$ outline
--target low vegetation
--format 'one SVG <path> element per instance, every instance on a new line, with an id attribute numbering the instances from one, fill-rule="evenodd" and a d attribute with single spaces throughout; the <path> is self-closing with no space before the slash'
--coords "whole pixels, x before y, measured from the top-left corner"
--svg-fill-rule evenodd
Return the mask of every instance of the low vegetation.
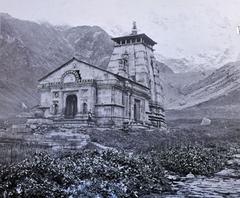
<path id="1" fill-rule="evenodd" d="M 6 166 L 1 169 L 0 174 L 0 193 L 8 197 L 89 197 L 138 197 L 142 195 L 147 195 L 153 193 L 160 193 L 171 190 L 167 179 L 164 176 L 164 172 L 162 166 L 153 158 L 141 155 L 132 155 L 121 152 L 105 151 L 106 152 L 90 151 L 85 151 L 76 153 L 62 155 L 57 157 L 53 157 L 47 154 L 41 154 L 35 155 L 33 159 L 24 160 L 23 162 L 8 167 Z"/>
<path id="2" fill-rule="evenodd" d="M 88 149 L 80 152 L 64 153 L 52 155 L 44 153 L 36 154 L 31 158 L 6 166 L 2 166 L 0 173 L 0 194 L 9 197 L 115 197 L 137 197 L 145 195 L 160 194 L 171 191 L 171 183 L 167 178 L 167 174 L 176 174 L 182 176 L 189 174 L 210 176 L 222 169 L 223 169 L 228 158 L 239 148 L 240 138 L 238 124 L 234 124 L 226 127 L 219 125 L 206 127 L 172 128 L 168 131 L 151 130 L 135 129 L 130 131 L 112 130 L 114 129 L 99 130 L 95 129 L 81 130 L 78 132 L 89 134 L 93 142 L 114 148 L 119 151 L 96 151 L 90 145 Z M 15 152 L 10 152 L 12 156 Z M 12 151 L 16 150 L 11 148 Z"/>
<path id="3" fill-rule="evenodd" d="M 196 175 L 211 175 L 221 170 L 224 166 L 227 160 L 228 150 L 220 150 L 217 148 L 207 148 L 200 145 L 191 146 L 193 145 L 187 145 L 189 146 L 172 147 L 166 150 L 162 150 L 157 154 L 163 167 L 172 172 L 182 175 L 186 175 L 189 173 Z"/>

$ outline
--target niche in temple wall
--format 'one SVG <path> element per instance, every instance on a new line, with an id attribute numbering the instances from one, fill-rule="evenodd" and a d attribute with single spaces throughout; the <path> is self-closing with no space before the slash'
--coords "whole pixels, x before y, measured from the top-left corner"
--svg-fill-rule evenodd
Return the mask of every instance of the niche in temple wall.
<path id="1" fill-rule="evenodd" d="M 70 83 L 77 82 L 81 82 L 81 77 L 79 71 L 74 70 L 70 70 L 66 72 L 62 75 L 61 82 L 64 83 Z"/>
<path id="2" fill-rule="evenodd" d="M 65 76 L 63 80 L 63 83 L 76 82 L 76 79 L 74 75 L 73 74 L 69 74 Z"/>

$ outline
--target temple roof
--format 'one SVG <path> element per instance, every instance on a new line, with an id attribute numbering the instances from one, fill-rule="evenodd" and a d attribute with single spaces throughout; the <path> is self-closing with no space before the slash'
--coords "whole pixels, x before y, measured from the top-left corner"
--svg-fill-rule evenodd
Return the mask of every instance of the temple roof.
<path id="1" fill-rule="evenodd" d="M 70 63 L 74 61 L 74 60 L 80 63 L 82 63 L 94 68 L 108 73 L 120 79 L 124 79 L 138 85 L 147 89 L 150 89 L 144 85 L 143 85 L 128 78 L 126 78 L 117 74 L 111 72 L 107 70 L 103 69 L 99 67 L 88 63 L 84 61 L 78 59 L 74 57 L 59 67 L 55 69 L 46 75 L 42 77 L 42 78 L 38 80 L 40 82 L 57 71 L 66 66 Z"/>
<path id="2" fill-rule="evenodd" d="M 138 39 L 142 38 L 146 44 L 148 44 L 152 46 L 158 43 L 154 41 L 151 39 L 151 38 L 146 35 L 147 34 L 141 33 L 143 34 L 135 34 L 137 35 L 133 34 L 125 36 L 112 38 L 112 40 L 118 43 L 122 40 L 131 39 Z"/>

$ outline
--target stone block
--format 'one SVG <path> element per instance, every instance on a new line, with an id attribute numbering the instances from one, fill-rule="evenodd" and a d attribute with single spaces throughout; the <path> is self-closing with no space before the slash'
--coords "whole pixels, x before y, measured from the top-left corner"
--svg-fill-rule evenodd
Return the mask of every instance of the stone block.
<path id="1" fill-rule="evenodd" d="M 31 118 L 27 120 L 27 124 L 31 125 L 32 124 L 42 125 L 43 124 L 53 124 L 53 120 L 45 118 Z"/>

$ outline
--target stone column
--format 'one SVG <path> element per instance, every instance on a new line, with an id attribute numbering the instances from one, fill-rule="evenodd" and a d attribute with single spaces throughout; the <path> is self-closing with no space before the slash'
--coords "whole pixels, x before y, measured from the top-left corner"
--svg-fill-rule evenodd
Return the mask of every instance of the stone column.
<path id="1" fill-rule="evenodd" d="M 64 96 L 63 91 L 59 91 L 59 112 L 61 117 L 65 116 L 64 115 L 64 109 L 65 111 L 64 104 Z"/>
<path id="2" fill-rule="evenodd" d="M 77 95 L 77 108 L 78 110 L 77 115 L 81 114 L 82 105 L 81 100 L 81 89 L 79 89 Z"/>

